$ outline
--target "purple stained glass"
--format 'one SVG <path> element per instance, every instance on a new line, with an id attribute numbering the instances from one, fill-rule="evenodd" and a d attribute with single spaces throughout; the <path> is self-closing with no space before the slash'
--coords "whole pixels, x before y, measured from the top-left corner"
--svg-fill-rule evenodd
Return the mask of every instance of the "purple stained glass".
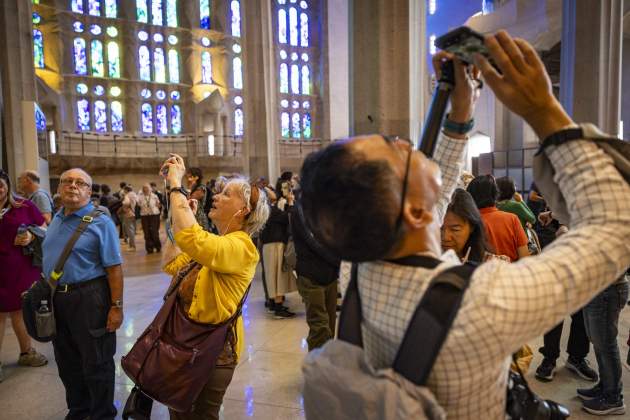
<path id="1" fill-rule="evenodd" d="M 73 49 L 74 61 L 75 73 L 79 75 L 87 75 L 87 66 L 86 47 L 86 43 L 84 39 L 80 38 L 75 38 L 73 42 Z"/>
<path id="2" fill-rule="evenodd" d="M 89 103 L 87 99 L 81 99 L 77 101 L 77 126 L 78 130 L 83 131 L 90 131 L 90 116 Z"/>
<path id="3" fill-rule="evenodd" d="M 288 65 L 285 63 L 281 63 L 280 68 L 280 92 L 283 93 L 288 93 L 289 87 L 288 89 L 289 84 L 288 69 Z"/>
<path id="4" fill-rule="evenodd" d="M 157 133 L 164 135 L 168 134 L 167 112 L 166 105 L 162 104 L 158 104 L 156 107 L 156 123 Z"/>
<path id="5" fill-rule="evenodd" d="M 89 15 L 96 16 L 100 16 L 101 14 L 101 9 L 100 0 L 88 0 L 88 11 Z"/>
<path id="6" fill-rule="evenodd" d="M 238 0 L 232 0 L 231 5 L 231 28 L 232 36 L 237 37 L 241 37 L 241 19 L 240 4 Z"/>
<path id="7" fill-rule="evenodd" d="M 172 105 L 171 108 L 171 130 L 173 134 L 180 134 L 182 130 L 182 120 L 181 109 L 179 105 Z"/>
<path id="8" fill-rule="evenodd" d="M 122 106 L 119 101 L 113 101 L 110 106 L 111 116 L 111 127 L 112 131 L 117 132 L 123 132 L 123 117 Z"/>
<path id="9" fill-rule="evenodd" d="M 289 10 L 289 31 L 290 45 L 294 46 L 298 46 L 298 13 L 296 8 L 292 7 Z"/>
<path id="10" fill-rule="evenodd" d="M 139 67 L 139 75 L 141 80 L 146 81 L 151 81 L 151 61 L 150 54 L 149 50 L 147 46 L 143 45 L 139 47 L 138 59 Z"/>
<path id="11" fill-rule="evenodd" d="M 234 135 L 237 136 L 243 136 L 244 132 L 244 118 L 242 109 L 236 109 L 234 113 L 235 124 L 235 128 Z"/>
<path id="12" fill-rule="evenodd" d="M 170 96 L 172 100 L 179 100 L 181 96 L 179 91 L 172 91 Z"/>
<path id="13" fill-rule="evenodd" d="M 289 113 L 285 112 L 281 112 L 281 133 L 282 137 L 288 138 L 290 135 L 290 120 Z"/>
<path id="14" fill-rule="evenodd" d="M 299 94 L 300 92 L 300 76 L 299 69 L 298 65 L 295 64 L 291 66 L 291 92 L 294 94 Z"/>
<path id="15" fill-rule="evenodd" d="M 99 132 L 103 132 L 107 131 L 107 111 L 105 102 L 101 100 L 94 101 L 94 122 L 95 130 Z"/>
<path id="16" fill-rule="evenodd" d="M 300 15 L 300 46 L 304 47 L 308 47 L 309 45 L 309 22 L 308 15 L 304 12 L 303 11 Z"/>
<path id="17" fill-rule="evenodd" d="M 83 0 L 72 0 L 71 8 L 73 12 L 78 13 L 82 13 L 84 12 L 83 5 Z"/>
<path id="18" fill-rule="evenodd" d="M 153 133 L 153 116 L 152 107 L 149 103 L 144 103 L 141 107 L 141 113 L 142 131 L 145 133 Z"/>
<path id="19" fill-rule="evenodd" d="M 287 10 L 281 9 L 279 10 L 278 11 L 278 33 L 279 43 L 284 44 L 288 43 L 287 42 L 287 16 L 286 11 Z"/>

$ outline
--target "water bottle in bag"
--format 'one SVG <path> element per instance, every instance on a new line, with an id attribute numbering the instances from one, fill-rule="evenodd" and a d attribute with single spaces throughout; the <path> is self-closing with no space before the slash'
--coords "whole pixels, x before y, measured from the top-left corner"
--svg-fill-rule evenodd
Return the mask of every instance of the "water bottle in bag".
<path id="1" fill-rule="evenodd" d="M 51 309 L 48 304 L 48 300 L 41 300 L 39 308 L 36 314 L 36 325 L 37 335 L 40 337 L 47 337 L 52 336 L 56 333 L 55 321 Z"/>

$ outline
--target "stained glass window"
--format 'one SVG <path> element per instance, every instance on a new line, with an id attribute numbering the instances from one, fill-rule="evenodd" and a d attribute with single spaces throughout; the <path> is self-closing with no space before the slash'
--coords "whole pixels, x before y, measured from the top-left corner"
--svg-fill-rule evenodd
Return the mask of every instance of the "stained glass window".
<path id="1" fill-rule="evenodd" d="M 166 20 L 167 26 L 172 27 L 177 27 L 177 0 L 165 0 L 167 1 L 166 6 Z"/>
<path id="2" fill-rule="evenodd" d="M 278 11 L 278 31 L 279 43 L 286 44 L 287 42 L 287 17 L 286 12 L 283 8 Z"/>
<path id="3" fill-rule="evenodd" d="M 292 65 L 291 66 L 291 93 L 295 94 L 299 94 L 300 92 L 300 76 L 299 69 L 298 65 L 294 64 Z"/>
<path id="4" fill-rule="evenodd" d="M 238 44 L 234 44 L 232 47 L 233 52 L 237 54 L 240 54 L 242 50 L 240 45 Z"/>
<path id="5" fill-rule="evenodd" d="M 107 111 L 105 102 L 101 100 L 94 101 L 94 122 L 95 130 L 99 132 L 103 132 L 107 131 Z"/>
<path id="6" fill-rule="evenodd" d="M 156 91 L 156 98 L 160 100 L 164 100 L 166 97 L 166 92 L 163 90 L 160 90 Z"/>
<path id="7" fill-rule="evenodd" d="M 82 38 L 75 38 L 73 42 L 73 50 L 74 59 L 75 73 L 79 75 L 87 75 L 87 68 L 86 45 L 86 41 Z"/>
<path id="8" fill-rule="evenodd" d="M 182 120 L 181 109 L 179 105 L 172 105 L 171 108 L 171 130 L 173 134 L 180 134 L 182 130 Z"/>
<path id="9" fill-rule="evenodd" d="M 242 109 L 236 109 L 234 113 L 234 118 L 235 128 L 234 135 L 237 136 L 242 136 L 244 133 L 244 118 Z"/>
<path id="10" fill-rule="evenodd" d="M 300 45 L 303 47 L 308 47 L 309 45 L 309 34 L 308 15 L 304 12 L 300 14 L 300 23 L 301 27 L 300 32 Z"/>
<path id="11" fill-rule="evenodd" d="M 166 73 L 165 58 L 163 49 L 158 47 L 154 49 L 154 82 L 166 83 Z"/>
<path id="12" fill-rule="evenodd" d="M 142 132 L 147 133 L 153 133 L 153 122 L 152 107 L 149 103 L 144 103 L 141 107 Z"/>
<path id="13" fill-rule="evenodd" d="M 155 25 L 162 25 L 163 23 L 162 2 L 162 0 L 151 0 L 152 8 L 152 24 Z"/>
<path id="14" fill-rule="evenodd" d="M 91 71 L 93 76 L 100 77 L 104 77 L 105 75 L 104 69 L 103 52 L 103 46 L 101 41 L 97 40 L 92 40 L 90 46 L 91 44 Z"/>
<path id="15" fill-rule="evenodd" d="M 239 37 L 241 36 L 241 17 L 240 4 L 238 0 L 232 0 L 231 5 L 231 28 L 232 36 Z"/>
<path id="16" fill-rule="evenodd" d="M 101 85 L 96 85 L 93 90 L 94 92 L 97 96 L 101 96 L 104 94 L 105 90 L 103 86 Z"/>
<path id="17" fill-rule="evenodd" d="M 200 0 L 200 27 L 204 29 L 210 29 L 210 0 Z"/>
<path id="18" fill-rule="evenodd" d="M 73 12 L 79 13 L 83 13 L 83 0 L 72 0 L 71 8 Z"/>
<path id="19" fill-rule="evenodd" d="M 298 14 L 296 9 L 292 7 L 289 10 L 289 28 L 290 44 L 293 46 L 298 46 Z"/>
<path id="20" fill-rule="evenodd" d="M 109 18 L 116 18 L 117 16 L 117 0 L 105 0 L 105 16 Z"/>
<path id="21" fill-rule="evenodd" d="M 305 139 L 310 139 L 312 134 L 311 131 L 311 118 L 310 114 L 304 114 L 302 118 L 303 135 Z"/>
<path id="22" fill-rule="evenodd" d="M 302 94 L 305 95 L 310 95 L 310 73 L 309 68 L 307 65 L 303 65 L 301 70 L 302 80 Z"/>
<path id="23" fill-rule="evenodd" d="M 76 21 L 78 22 L 74 22 L 73 25 L 74 31 L 78 33 L 82 33 L 84 30 L 84 28 L 83 23 Z"/>
<path id="24" fill-rule="evenodd" d="M 80 84 L 77 84 L 76 89 L 78 93 L 84 95 L 88 92 L 88 88 L 86 84 L 82 83 L 78 83 Z"/>
<path id="25" fill-rule="evenodd" d="M 111 37 L 115 37 L 118 35 L 118 31 L 116 27 L 112 26 L 109 26 L 106 31 L 109 36 Z"/>
<path id="26" fill-rule="evenodd" d="M 242 89 L 243 87 L 242 68 L 242 63 L 240 58 L 236 56 L 233 60 L 233 80 L 234 88 L 237 89 Z"/>
<path id="27" fill-rule="evenodd" d="M 202 61 L 201 66 L 202 64 L 202 83 L 212 83 L 212 75 L 211 56 L 209 52 L 203 51 L 201 57 Z"/>
<path id="28" fill-rule="evenodd" d="M 90 118 L 89 103 L 87 99 L 81 99 L 77 101 L 77 126 L 78 130 L 83 131 L 90 131 Z"/>
<path id="29" fill-rule="evenodd" d="M 157 133 L 164 135 L 168 134 L 167 111 L 166 105 L 162 104 L 158 104 L 156 107 L 156 125 Z"/>
<path id="30" fill-rule="evenodd" d="M 148 23 L 148 0 L 136 0 L 136 7 L 137 21 L 143 23 Z"/>
<path id="31" fill-rule="evenodd" d="M 116 78 L 120 78 L 120 63 L 119 48 L 117 42 L 112 41 L 107 44 L 108 61 L 109 77 Z"/>
<path id="32" fill-rule="evenodd" d="M 177 50 L 171 49 L 168 53 L 169 78 L 170 83 L 180 83 L 179 70 L 179 56 Z"/>
<path id="33" fill-rule="evenodd" d="M 179 100 L 180 98 L 180 92 L 178 91 L 172 91 L 170 95 L 171 99 L 174 100 Z"/>
<path id="34" fill-rule="evenodd" d="M 35 67 L 40 68 L 44 68 L 44 54 L 43 37 L 42 32 L 38 29 L 33 29 L 34 57 L 34 63 Z"/>
<path id="35" fill-rule="evenodd" d="M 111 131 L 116 132 L 123 132 L 123 119 L 122 104 L 118 101 L 114 101 L 110 103 L 111 121 Z"/>
<path id="36" fill-rule="evenodd" d="M 241 105 L 243 102 L 243 98 L 240 96 L 236 96 L 234 99 L 234 103 L 237 105 Z"/>
<path id="37" fill-rule="evenodd" d="M 173 35 L 169 35 L 168 38 L 168 40 L 169 44 L 174 45 L 176 45 L 178 41 L 178 40 L 177 36 Z"/>
<path id="38" fill-rule="evenodd" d="M 153 37 L 155 43 L 162 43 L 164 39 L 163 35 L 160 33 L 155 33 Z"/>
<path id="39" fill-rule="evenodd" d="M 32 16 L 32 21 L 33 25 L 38 25 L 41 21 L 41 16 L 37 13 L 33 13 Z"/>
<path id="40" fill-rule="evenodd" d="M 210 39 L 207 37 L 202 37 L 201 40 L 201 44 L 205 47 L 209 47 L 210 45 Z"/>
<path id="41" fill-rule="evenodd" d="M 95 16 L 99 16 L 101 15 L 100 6 L 100 0 L 88 0 L 88 11 L 89 15 Z"/>
<path id="42" fill-rule="evenodd" d="M 300 138 L 301 131 L 300 116 L 298 113 L 293 113 L 292 118 L 292 137 L 295 138 Z"/>
<path id="43" fill-rule="evenodd" d="M 289 85 L 288 69 L 288 65 L 285 63 L 281 63 L 280 68 L 280 92 L 283 93 L 288 93 L 289 91 L 288 85 Z"/>
<path id="44" fill-rule="evenodd" d="M 281 112 L 281 133 L 282 137 L 289 137 L 290 135 L 290 120 L 289 113 L 285 112 Z"/>
<path id="45" fill-rule="evenodd" d="M 141 90 L 141 96 L 146 99 L 150 98 L 152 94 L 150 90 L 145 88 Z"/>
<path id="46" fill-rule="evenodd" d="M 148 40 L 148 36 L 149 36 L 147 32 L 145 31 L 139 31 L 138 33 L 138 37 L 141 41 L 145 41 Z"/>
<path id="47" fill-rule="evenodd" d="M 139 53 L 138 57 L 139 67 L 139 75 L 141 80 L 147 81 L 151 81 L 151 61 L 149 49 L 144 45 L 139 47 Z"/>
<path id="48" fill-rule="evenodd" d="M 102 30 L 100 26 L 98 25 L 91 25 L 90 28 L 90 32 L 94 35 L 100 35 L 102 32 Z"/>
<path id="49" fill-rule="evenodd" d="M 110 94 L 114 97 L 119 97 L 122 92 L 120 88 L 116 86 L 114 86 L 110 88 Z"/>

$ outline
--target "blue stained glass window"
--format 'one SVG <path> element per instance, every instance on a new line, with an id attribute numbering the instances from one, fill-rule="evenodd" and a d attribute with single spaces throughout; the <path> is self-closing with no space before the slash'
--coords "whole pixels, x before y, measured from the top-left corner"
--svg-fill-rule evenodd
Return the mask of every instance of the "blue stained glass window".
<path id="1" fill-rule="evenodd" d="M 104 69 L 103 52 L 103 46 L 101 41 L 97 40 L 92 40 L 90 46 L 91 44 L 91 71 L 93 76 L 100 77 L 104 77 L 105 75 Z"/>
<path id="2" fill-rule="evenodd" d="M 78 93 L 84 95 L 88 92 L 88 88 L 86 84 L 82 83 L 78 83 L 80 84 L 77 84 L 76 89 Z"/>
<path id="3" fill-rule="evenodd" d="M 286 137 L 285 138 L 290 136 L 290 120 L 289 113 L 285 112 L 281 112 L 281 133 L 282 137 Z"/>
<path id="4" fill-rule="evenodd" d="M 297 64 L 293 64 L 292 66 L 291 64 L 291 92 L 294 94 L 299 94 L 300 92 L 300 77 L 299 68 Z"/>
<path id="5" fill-rule="evenodd" d="M 81 99 L 77 101 L 77 126 L 78 130 L 83 131 L 90 131 L 90 116 L 89 103 L 87 99 Z"/>
<path id="6" fill-rule="evenodd" d="M 164 90 L 160 90 L 156 91 L 156 98 L 160 100 L 164 100 L 166 98 L 166 94 Z"/>
<path id="7" fill-rule="evenodd" d="M 73 12 L 79 13 L 83 13 L 84 12 L 83 5 L 83 0 L 72 0 L 71 8 Z"/>
<path id="8" fill-rule="evenodd" d="M 149 103 L 144 103 L 141 107 L 142 132 L 147 133 L 153 133 L 153 118 L 152 107 Z"/>
<path id="9" fill-rule="evenodd" d="M 235 130 L 234 133 L 235 136 L 242 136 L 244 133 L 244 118 L 242 109 L 236 109 L 234 113 Z"/>
<path id="10" fill-rule="evenodd" d="M 200 0 L 200 27 L 204 29 L 210 29 L 210 0 Z"/>
<path id="11" fill-rule="evenodd" d="M 202 83 L 212 83 L 212 73 L 211 56 L 209 52 L 205 51 L 201 54 L 202 62 Z"/>
<path id="12" fill-rule="evenodd" d="M 116 18 L 117 16 L 117 0 L 105 0 L 105 16 L 109 18 Z"/>
<path id="13" fill-rule="evenodd" d="M 107 111 L 105 102 L 101 100 L 94 101 L 94 120 L 95 130 L 99 132 L 103 132 L 107 131 Z"/>
<path id="14" fill-rule="evenodd" d="M 287 15 L 285 10 L 281 8 L 278 12 L 278 33 L 279 43 L 286 44 L 287 42 Z"/>
<path id="15" fill-rule="evenodd" d="M 120 78 L 120 61 L 119 48 L 117 42 L 112 41 L 107 44 L 108 58 L 108 63 L 109 77 L 116 78 Z"/>
<path id="16" fill-rule="evenodd" d="M 243 101 L 243 98 L 240 96 L 236 96 L 234 99 L 234 103 L 237 105 L 242 105 Z"/>
<path id="17" fill-rule="evenodd" d="M 105 90 L 103 86 L 101 85 L 96 85 L 94 88 L 94 93 L 98 96 L 100 96 L 104 94 Z"/>
<path id="18" fill-rule="evenodd" d="M 293 46 L 298 46 L 298 16 L 297 9 L 292 6 L 289 10 L 289 28 L 290 44 Z"/>
<path id="19" fill-rule="evenodd" d="M 301 1 L 300 3 L 300 7 L 303 9 L 307 9 L 308 7 L 308 5 L 306 1 Z"/>
<path id="20" fill-rule="evenodd" d="M 158 104 L 156 107 L 156 123 L 157 133 L 164 135 L 168 134 L 167 111 L 166 105 L 162 104 Z"/>
<path id="21" fill-rule="evenodd" d="M 167 0 L 166 7 L 166 18 L 167 26 L 172 27 L 177 27 L 177 0 Z"/>
<path id="22" fill-rule="evenodd" d="M 292 118 L 292 137 L 295 138 L 300 138 L 301 132 L 300 115 L 297 113 L 293 113 Z"/>
<path id="23" fill-rule="evenodd" d="M 160 33 L 155 33 L 153 37 L 154 41 L 154 42 L 159 43 L 163 42 L 164 38 L 162 34 Z"/>
<path id="24" fill-rule="evenodd" d="M 102 32 L 102 30 L 100 26 L 98 25 L 91 25 L 90 28 L 90 32 L 94 35 L 100 35 Z"/>
<path id="25" fill-rule="evenodd" d="M 163 49 L 158 47 L 154 51 L 154 82 L 166 83 L 166 75 L 165 58 Z"/>
<path id="26" fill-rule="evenodd" d="M 163 17 L 162 0 L 153 0 L 151 1 L 152 7 L 152 24 L 155 25 L 162 25 L 163 23 Z"/>
<path id="27" fill-rule="evenodd" d="M 285 63 L 281 63 L 280 68 L 280 92 L 283 93 L 288 93 L 289 91 L 289 87 L 288 89 L 289 84 L 288 79 L 289 81 L 288 72 L 288 65 Z"/>
<path id="28" fill-rule="evenodd" d="M 148 23 L 148 0 L 136 0 L 136 7 L 137 21 L 143 23 Z"/>
<path id="29" fill-rule="evenodd" d="M 242 68 L 242 63 L 240 58 L 236 56 L 233 60 L 233 78 L 234 88 L 237 89 L 242 89 L 243 87 Z"/>
<path id="30" fill-rule="evenodd" d="M 34 57 L 34 66 L 38 68 L 44 68 L 44 55 L 43 36 L 41 31 L 37 29 L 33 29 L 33 35 Z"/>
<path id="31" fill-rule="evenodd" d="M 151 81 L 151 61 L 149 49 L 144 45 L 139 47 L 139 53 L 138 57 L 139 67 L 139 75 L 141 80 L 147 81 Z"/>
<path id="32" fill-rule="evenodd" d="M 282 107 L 285 108 L 287 108 L 289 104 L 289 103 L 287 99 L 282 99 L 280 102 Z"/>
<path id="33" fill-rule="evenodd" d="M 231 5 L 231 28 L 232 36 L 239 37 L 241 36 L 241 17 L 240 4 L 238 0 L 232 0 Z"/>
<path id="34" fill-rule="evenodd" d="M 295 100 L 293 100 L 291 106 L 292 104 L 292 108 L 295 109 L 299 108 L 300 104 L 299 101 Z"/>
<path id="35" fill-rule="evenodd" d="M 174 45 L 176 45 L 178 41 L 178 38 L 174 35 L 170 35 L 169 34 L 168 39 L 169 44 Z"/>
<path id="36" fill-rule="evenodd" d="M 88 11 L 89 15 L 95 16 L 99 16 L 101 15 L 100 4 L 100 0 L 88 0 Z"/>
<path id="37" fill-rule="evenodd" d="M 204 47 L 208 47 L 210 46 L 210 42 L 209 38 L 205 37 L 202 37 L 201 39 L 201 43 Z"/>
<path id="38" fill-rule="evenodd" d="M 119 101 L 114 101 L 110 103 L 111 121 L 111 131 L 116 132 L 123 132 L 123 117 L 122 106 Z"/>
<path id="39" fill-rule="evenodd" d="M 34 25 L 38 25 L 41 21 L 41 16 L 37 13 L 34 12 L 32 15 L 32 22 Z"/>
<path id="40" fill-rule="evenodd" d="M 177 50 L 171 49 L 168 53 L 169 80 L 172 83 L 180 83 L 179 68 L 179 56 Z"/>
<path id="41" fill-rule="evenodd" d="M 309 28 L 308 15 L 304 12 L 300 14 L 300 29 L 300 45 L 303 47 L 308 47 L 309 45 Z"/>
<path id="42" fill-rule="evenodd" d="M 172 100 L 179 100 L 180 98 L 180 92 L 178 91 L 172 91 L 170 95 Z"/>
<path id="43" fill-rule="evenodd" d="M 86 47 L 86 43 L 84 39 L 80 38 L 75 38 L 73 42 L 73 50 L 74 59 L 75 73 L 79 75 L 87 75 L 87 66 Z"/>
<path id="44" fill-rule="evenodd" d="M 150 90 L 145 88 L 141 90 L 141 96 L 146 99 L 150 98 L 151 96 L 152 95 Z"/>
<path id="45" fill-rule="evenodd" d="M 305 139 L 310 139 L 312 134 L 311 129 L 311 118 L 310 114 L 304 114 L 302 118 L 303 135 Z"/>
<path id="46" fill-rule="evenodd" d="M 76 21 L 78 22 L 74 22 L 73 25 L 74 31 L 78 33 L 82 33 L 84 30 L 84 28 L 83 23 Z"/>
<path id="47" fill-rule="evenodd" d="M 181 109 L 179 105 L 172 105 L 171 108 L 171 130 L 173 134 L 180 134 L 182 130 L 182 120 Z"/>
<path id="48" fill-rule="evenodd" d="M 310 95 L 311 92 L 310 87 L 310 73 L 309 68 L 307 65 L 303 65 L 301 70 L 302 80 L 302 94 L 305 95 Z"/>
<path id="49" fill-rule="evenodd" d="M 46 119 L 45 115 L 37 105 L 35 109 L 34 115 L 37 132 L 45 132 L 46 128 Z"/>

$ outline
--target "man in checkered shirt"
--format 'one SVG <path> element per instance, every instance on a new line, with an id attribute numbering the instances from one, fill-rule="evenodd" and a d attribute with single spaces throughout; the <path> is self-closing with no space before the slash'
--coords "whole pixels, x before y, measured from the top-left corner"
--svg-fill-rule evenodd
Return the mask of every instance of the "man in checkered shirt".
<path id="1" fill-rule="evenodd" d="M 505 417 L 506 387 L 511 354 L 523 344 L 543 334 L 565 317 L 582 307 L 606 286 L 616 280 L 630 264 L 630 189 L 605 153 L 590 141 L 576 140 L 557 146 L 550 146 L 545 150 L 555 170 L 554 179 L 566 200 L 571 218 L 571 230 L 548 247 L 541 255 L 524 259 L 513 264 L 497 261 L 486 262 L 476 270 L 457 316 L 430 375 L 428 385 L 447 412 L 449 419 L 500 419 Z M 464 136 L 444 130 L 432 163 L 419 152 L 413 152 L 407 143 L 388 140 L 381 136 L 363 136 L 336 143 L 306 159 L 302 172 L 302 204 L 306 218 L 319 240 L 346 260 L 359 262 L 358 283 L 364 319 L 362 325 L 364 348 L 371 363 L 378 368 L 391 366 L 409 321 L 430 281 L 436 274 L 460 262 L 452 251 L 443 254 L 440 245 L 440 225 L 462 167 L 466 143 Z M 501 70 L 501 75 L 482 57 L 475 58 L 487 84 L 510 110 L 522 116 L 542 139 L 574 124 L 553 95 L 549 79 L 539 58 L 531 46 L 522 40 L 513 40 L 504 31 L 485 39 L 491 55 Z M 473 116 L 474 88 L 462 66 L 456 61 L 456 86 L 451 97 L 450 120 L 455 123 L 465 123 Z M 418 263 L 417 255 L 433 257 L 438 265 L 432 269 Z M 438 62 L 451 56 L 441 52 L 435 57 Z"/>

